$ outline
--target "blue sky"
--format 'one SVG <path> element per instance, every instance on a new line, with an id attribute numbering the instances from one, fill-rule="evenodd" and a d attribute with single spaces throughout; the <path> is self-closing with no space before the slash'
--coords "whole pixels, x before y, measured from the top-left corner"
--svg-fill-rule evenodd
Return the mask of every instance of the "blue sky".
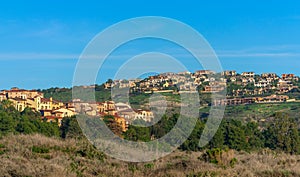
<path id="1" fill-rule="evenodd" d="M 109 26 L 126 19 L 142 16 L 162 16 L 176 19 L 190 25 L 202 34 L 215 50 L 224 69 L 234 69 L 238 71 L 273 72 L 280 74 L 290 72 L 300 75 L 300 2 L 294 1 L 260 1 L 256 0 L 248 1 L 152 1 L 145 2 L 141 1 L 84 1 L 80 2 L 70 1 L 12 1 L 1 1 L 0 10 L 0 54 L 1 70 L 0 89 L 7 89 L 14 86 L 29 89 L 33 88 L 68 87 L 72 85 L 73 74 L 79 56 L 85 47 L 94 36 Z M 175 47 L 171 44 L 154 41 L 145 40 L 135 42 L 118 50 L 106 63 L 107 71 L 98 78 L 96 82 L 100 83 L 113 76 L 114 71 L 125 61 L 126 56 L 152 50 L 159 51 L 174 51 Z M 187 67 L 192 71 L 200 69 L 187 62 Z M 173 55 L 181 54 L 179 48 Z M 182 60 L 188 61 L 189 57 L 183 57 Z"/>

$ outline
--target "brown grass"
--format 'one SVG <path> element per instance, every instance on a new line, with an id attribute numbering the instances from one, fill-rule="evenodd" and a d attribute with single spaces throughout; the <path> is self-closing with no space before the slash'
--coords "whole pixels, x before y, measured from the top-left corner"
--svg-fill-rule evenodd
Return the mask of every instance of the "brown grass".
<path id="1" fill-rule="evenodd" d="M 287 176 L 300 176 L 300 156 L 296 156 L 284 154 L 279 154 L 272 151 L 266 150 L 260 152 L 249 154 L 247 153 L 235 152 L 235 156 L 238 160 L 237 164 L 233 167 L 224 167 L 205 162 L 202 158 L 203 152 L 183 152 L 177 151 L 166 157 L 153 162 L 143 163 L 129 163 L 123 162 L 107 157 L 103 159 L 103 154 L 95 150 L 85 141 L 76 141 L 72 139 L 64 141 L 59 139 L 45 137 L 41 135 L 11 135 L 0 139 L 0 152 L 2 151 L 0 158 L 0 176 L 33 176 L 42 177 L 46 176 L 50 177 L 73 176 L 134 176 L 138 177 L 143 176 L 227 176 L 233 177 L 236 176 L 270 176 L 274 177 Z"/>

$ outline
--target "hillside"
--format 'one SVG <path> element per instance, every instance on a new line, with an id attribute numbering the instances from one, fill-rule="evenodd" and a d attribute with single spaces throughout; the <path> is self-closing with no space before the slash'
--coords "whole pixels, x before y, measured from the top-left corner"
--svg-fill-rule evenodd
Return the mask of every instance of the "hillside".
<path id="1" fill-rule="evenodd" d="M 264 150 L 260 152 L 254 152 L 250 154 L 242 152 L 235 152 L 237 163 L 232 167 L 225 167 L 206 162 L 202 159 L 203 152 L 187 152 L 177 151 L 166 157 L 153 162 L 145 163 L 128 163 L 109 158 L 98 152 L 84 140 L 77 141 L 74 139 L 62 140 L 55 138 L 51 138 L 36 134 L 34 135 L 11 135 L 4 137 L 0 140 L 1 150 L 0 162 L 1 160 L 0 172 L 1 176 L 81 176 L 263 176 L 300 176 L 300 156 L 291 155 L 276 153 L 272 151 Z"/>

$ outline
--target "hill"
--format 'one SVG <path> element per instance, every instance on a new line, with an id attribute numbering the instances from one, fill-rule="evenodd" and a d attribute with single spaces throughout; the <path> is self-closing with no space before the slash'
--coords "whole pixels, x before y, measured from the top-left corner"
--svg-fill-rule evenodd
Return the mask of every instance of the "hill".
<path id="1" fill-rule="evenodd" d="M 237 160 L 236 164 L 231 167 L 226 167 L 213 164 L 205 161 L 203 157 L 203 152 L 189 152 L 177 151 L 168 156 L 153 162 L 143 163 L 128 163 L 109 158 L 96 150 L 84 140 L 80 140 L 70 139 L 64 140 L 46 137 L 42 135 L 36 134 L 34 135 L 8 135 L 0 140 L 1 151 L 0 160 L 1 161 L 0 172 L 1 176 L 81 176 L 263 176 L 300 176 L 300 156 L 277 153 L 273 151 L 265 150 L 258 152 L 249 153 L 241 152 L 234 152 Z"/>

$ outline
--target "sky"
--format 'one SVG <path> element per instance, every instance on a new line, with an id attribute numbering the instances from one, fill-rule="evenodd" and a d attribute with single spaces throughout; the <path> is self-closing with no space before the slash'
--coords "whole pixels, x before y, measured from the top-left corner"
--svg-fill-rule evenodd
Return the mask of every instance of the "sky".
<path id="1" fill-rule="evenodd" d="M 294 73 L 300 76 L 300 16 L 300 1 L 260 1 L 256 0 L 246 1 L 169 1 L 158 1 L 154 0 L 145 2 L 136 0 L 126 1 L 57 1 L 53 0 L 33 1 L 12 1 L 2 1 L 0 5 L 0 54 L 1 70 L 0 89 L 8 89 L 15 86 L 20 88 L 33 89 L 56 87 L 71 87 L 76 66 L 80 55 L 92 39 L 99 33 L 108 27 L 126 19 L 144 16 L 161 16 L 176 19 L 194 28 L 207 40 L 216 53 L 224 70 L 253 71 L 260 73 L 266 72 L 287 73 Z M 201 68 L 192 64 L 190 57 L 184 50 L 174 44 L 164 41 L 145 39 L 130 42 L 114 51 L 104 64 L 102 73 L 98 75 L 96 82 L 101 83 L 109 78 L 113 78 L 118 69 L 128 58 L 141 53 L 153 51 L 165 52 L 179 59 L 191 72 Z"/>

